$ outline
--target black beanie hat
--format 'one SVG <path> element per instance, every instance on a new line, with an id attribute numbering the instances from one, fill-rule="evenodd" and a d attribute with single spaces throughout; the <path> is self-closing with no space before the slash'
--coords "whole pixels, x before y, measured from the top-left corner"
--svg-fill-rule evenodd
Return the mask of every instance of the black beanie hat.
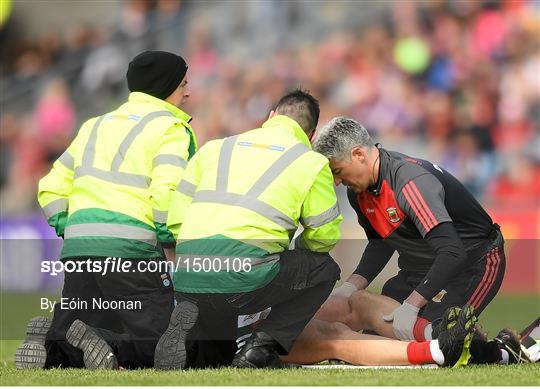
<path id="1" fill-rule="evenodd" d="M 182 81 L 187 71 L 188 66 L 182 57 L 169 52 L 159 51 L 145 51 L 134 58 L 129 64 L 128 70 L 126 75 L 129 89 L 132 92 L 142 92 L 163 100 L 170 96 Z"/>

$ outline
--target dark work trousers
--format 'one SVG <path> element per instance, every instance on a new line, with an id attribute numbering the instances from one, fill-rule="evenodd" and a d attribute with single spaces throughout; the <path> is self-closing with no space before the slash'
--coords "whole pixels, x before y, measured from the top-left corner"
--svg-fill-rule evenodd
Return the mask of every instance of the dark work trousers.
<path id="1" fill-rule="evenodd" d="M 438 325 L 446 309 L 453 306 L 461 306 L 468 304 L 474 306 L 477 317 L 481 313 L 496 295 L 502 283 L 504 277 L 506 260 L 504 250 L 504 240 L 498 225 L 494 225 L 490 240 L 483 249 L 476 253 L 477 257 L 467 259 L 472 264 L 465 268 L 452 278 L 440 293 L 431 300 L 420 310 L 414 331 L 420 339 L 425 327 L 431 322 L 433 327 L 433 339 L 438 336 Z M 412 274 L 401 271 L 397 275 L 386 282 L 381 294 L 392 298 L 401 303 L 409 296 L 426 274 Z"/>
<path id="2" fill-rule="evenodd" d="M 257 326 L 257 331 L 265 332 L 278 342 L 278 353 L 286 355 L 299 335 L 329 295 L 340 276 L 340 269 L 329 254 L 298 249 L 283 252 L 280 256 L 280 270 L 271 282 L 259 289 L 248 292 L 220 294 L 197 294 L 176 292 L 175 296 L 178 302 L 185 300 L 193 302 L 199 307 L 199 315 L 195 326 L 188 336 L 188 366 L 196 368 L 226 366 L 231 362 L 236 351 L 236 342 L 238 322 L 238 315 L 254 314 L 271 307 L 270 314 Z"/>
<path id="3" fill-rule="evenodd" d="M 152 367 L 155 347 L 159 338 L 167 327 L 174 306 L 173 289 L 170 275 L 166 272 L 139 272 L 136 265 L 138 260 L 132 260 L 132 266 L 127 272 L 110 272 L 106 274 L 87 272 L 78 272 L 65 273 L 62 301 L 79 304 L 75 309 L 62 309 L 58 302 L 55 306 L 52 324 L 46 340 L 47 358 L 46 367 L 84 367 L 82 352 L 66 342 L 66 333 L 73 322 L 77 319 L 94 328 L 97 333 L 104 338 L 112 348 L 118 360 L 119 366 L 126 368 Z M 120 302 L 133 303 L 134 309 L 100 309 L 93 303 L 97 301 L 106 301 L 113 304 Z M 93 261 L 103 261 L 105 258 L 94 258 Z"/>

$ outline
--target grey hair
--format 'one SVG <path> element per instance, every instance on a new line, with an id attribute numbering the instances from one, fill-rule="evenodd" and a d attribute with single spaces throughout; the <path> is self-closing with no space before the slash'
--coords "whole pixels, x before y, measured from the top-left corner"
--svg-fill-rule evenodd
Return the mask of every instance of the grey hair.
<path id="1" fill-rule="evenodd" d="M 327 157 L 329 159 L 333 158 L 337 161 L 350 160 L 351 156 L 351 150 L 357 146 L 368 148 L 374 147 L 374 143 L 371 137 L 365 128 L 359 123 L 352 119 L 345 117 L 335 117 L 318 131 L 313 144 L 313 149 Z"/>

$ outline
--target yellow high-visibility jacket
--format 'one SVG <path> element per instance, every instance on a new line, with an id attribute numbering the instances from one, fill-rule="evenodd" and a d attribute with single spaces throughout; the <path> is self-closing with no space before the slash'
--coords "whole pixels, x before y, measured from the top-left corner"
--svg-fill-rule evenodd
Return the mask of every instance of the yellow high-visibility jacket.
<path id="1" fill-rule="evenodd" d="M 38 200 L 50 224 L 64 240 L 61 258 L 114 256 L 123 258 L 144 259 L 161 257 L 157 242 L 174 244 L 174 238 L 166 226 L 170 198 L 181 179 L 188 161 L 197 148 L 195 136 L 189 124 L 191 117 L 170 103 L 140 92 L 134 92 L 129 95 L 128 101 L 112 112 L 86 121 L 71 144 L 53 165 L 52 169 L 39 183 Z"/>
<path id="2" fill-rule="evenodd" d="M 192 293 L 230 293 L 255 290 L 270 282 L 279 270 L 279 253 L 287 249 L 291 240 L 300 223 L 304 228 L 300 240 L 301 246 L 309 250 L 320 252 L 329 252 L 339 240 L 342 217 L 339 210 L 328 159 L 312 150 L 308 137 L 295 121 L 286 116 L 278 115 L 270 119 L 260 128 L 235 136 L 209 142 L 199 150 L 189 164 L 184 177 L 173 195 L 167 223 L 169 228 L 178 239 L 176 251 L 180 259 L 174 278 L 175 290 Z"/>

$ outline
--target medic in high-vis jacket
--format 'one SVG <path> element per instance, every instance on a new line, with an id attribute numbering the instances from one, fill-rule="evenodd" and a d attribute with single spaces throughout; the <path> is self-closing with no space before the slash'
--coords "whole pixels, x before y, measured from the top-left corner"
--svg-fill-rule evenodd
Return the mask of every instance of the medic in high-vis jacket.
<path id="1" fill-rule="evenodd" d="M 54 164 L 52 170 L 40 181 L 38 199 L 49 223 L 64 240 L 60 260 L 93 262 L 92 266 L 83 266 L 83 272 L 66 272 L 62 297 L 84 302 L 86 309 L 63 309 L 57 304 L 51 328 L 46 340 L 36 328 L 51 326 L 46 318 L 33 319 L 28 328 L 29 336 L 38 337 L 40 342 L 24 342 L 17 352 L 16 361 L 19 368 L 53 366 L 99 368 L 114 368 L 118 366 L 133 368 L 152 366 L 155 343 L 166 327 L 174 302 L 171 282 L 167 269 L 138 265 L 163 260 L 163 249 L 174 247 L 175 239 L 165 224 L 171 196 L 183 176 L 188 161 L 196 151 L 197 145 L 188 114 L 180 109 L 190 95 L 187 86 L 187 65 L 181 57 L 171 53 L 154 51 L 141 53 L 130 63 L 127 76 L 130 93 L 128 101 L 115 110 L 85 122 L 69 147 Z M 128 267 L 105 268 L 112 259 L 132 262 Z M 112 309 L 100 309 L 103 305 Z"/>
<path id="2" fill-rule="evenodd" d="M 38 198 L 49 223 L 64 240 L 61 258 L 87 256 L 110 256 L 140 259 L 161 257 L 157 242 L 166 243 L 174 242 L 174 238 L 166 226 L 167 214 L 170 198 L 182 176 L 188 161 L 196 150 L 195 136 L 189 122 L 190 116 L 172 104 L 146 93 L 132 91 L 128 101 L 112 112 L 89 120 L 84 123 L 73 142 L 54 164 L 52 170 L 40 181 Z"/>
<path id="3" fill-rule="evenodd" d="M 340 224 L 342 220 L 327 159 L 312 150 L 309 138 L 316 128 L 319 114 L 318 102 L 308 93 L 298 90 L 283 97 L 261 128 L 223 139 L 208 142 L 191 160 L 172 200 L 167 225 L 178 239 L 176 249 L 178 264 L 174 277 L 177 304 L 168 329 L 157 345 L 155 368 L 180 369 L 186 366 L 202 367 L 233 364 L 238 367 L 282 367 L 278 354 L 286 354 L 299 334 L 328 295 L 339 275 L 339 268 L 328 253 L 340 238 Z M 237 314 L 255 314 L 269 307 L 271 311 L 235 356 Z M 219 340 L 219 350 L 206 341 L 198 344 L 197 355 L 185 351 L 186 332 L 197 322 L 190 336 L 195 341 L 203 339 Z M 297 241 L 297 249 L 288 250 L 290 242 L 300 224 L 304 228 Z M 193 355 L 193 361 L 187 359 L 186 354 Z"/>
<path id="4" fill-rule="evenodd" d="M 276 115 L 263 124 L 261 128 L 224 139 L 208 142 L 192 160 L 185 175 L 173 197 L 168 223 L 173 234 L 178 237 L 177 252 L 180 262 L 174 278 L 175 288 L 180 291 L 192 293 L 230 293 L 252 291 L 265 285 L 278 273 L 280 266 L 280 253 L 288 248 L 290 239 L 300 225 L 304 228 L 297 242 L 306 249 L 316 252 L 328 253 L 339 240 L 342 217 L 339 210 L 327 159 L 311 150 L 310 141 L 302 129 L 290 116 Z M 189 255 L 212 258 L 212 271 L 193 271 L 194 261 Z M 251 267 L 250 271 L 234 271 L 238 266 L 234 258 L 242 259 L 241 267 Z M 226 257 L 219 266 L 214 260 L 215 256 Z M 180 197 L 184 197 L 191 206 L 186 206 Z"/>

